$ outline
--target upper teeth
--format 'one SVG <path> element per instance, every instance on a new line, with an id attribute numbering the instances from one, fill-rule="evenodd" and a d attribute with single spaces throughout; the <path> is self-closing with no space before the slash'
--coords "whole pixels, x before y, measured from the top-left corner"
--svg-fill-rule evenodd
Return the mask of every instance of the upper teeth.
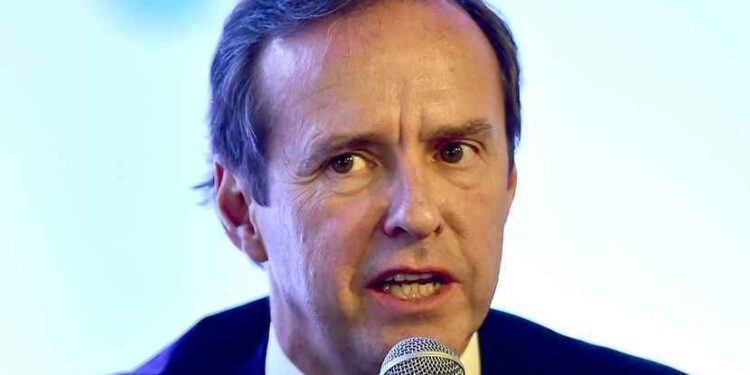
<path id="1" fill-rule="evenodd" d="M 430 273 L 415 274 L 399 273 L 386 279 L 385 282 L 397 282 L 410 281 L 408 282 L 414 281 L 430 279 L 434 277 L 434 274 Z"/>

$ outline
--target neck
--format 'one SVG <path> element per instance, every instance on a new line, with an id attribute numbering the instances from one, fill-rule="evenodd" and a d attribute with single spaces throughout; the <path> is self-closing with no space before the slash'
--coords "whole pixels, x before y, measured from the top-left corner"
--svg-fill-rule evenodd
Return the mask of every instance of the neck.
<path id="1" fill-rule="evenodd" d="M 271 297 L 271 327 L 274 331 L 280 347 L 288 359 L 303 373 L 307 375 L 321 375 L 332 374 L 353 375 L 377 373 L 380 363 L 368 363 L 358 359 L 350 344 L 335 345 L 330 336 L 325 334 L 324 329 L 296 309 L 282 308 L 276 305 Z M 346 348 L 343 353 L 340 348 Z"/>

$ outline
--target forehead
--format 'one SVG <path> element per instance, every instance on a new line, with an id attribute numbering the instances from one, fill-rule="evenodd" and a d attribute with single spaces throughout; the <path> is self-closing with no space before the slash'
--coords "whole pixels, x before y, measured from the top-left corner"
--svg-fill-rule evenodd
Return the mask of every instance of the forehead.
<path id="1" fill-rule="evenodd" d="M 483 112 L 491 103 L 501 104 L 499 68 L 491 46 L 480 29 L 463 9 L 452 1 L 380 1 L 342 17 L 324 20 L 292 36 L 273 40 L 264 51 L 258 67 L 263 89 L 272 113 L 282 122 L 312 122 L 316 119 L 336 117 L 340 119 L 361 120 L 362 116 L 375 123 L 391 121 L 394 116 L 410 112 L 428 123 L 432 117 L 444 122 L 447 111 L 461 118 L 461 112 Z"/>

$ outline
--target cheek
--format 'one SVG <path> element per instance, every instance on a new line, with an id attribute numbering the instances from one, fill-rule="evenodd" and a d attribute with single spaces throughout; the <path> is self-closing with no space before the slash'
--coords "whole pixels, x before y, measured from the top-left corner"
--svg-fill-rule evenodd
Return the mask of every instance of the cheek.
<path id="1" fill-rule="evenodd" d="M 482 242 L 497 243 L 500 239 L 508 212 L 507 199 L 509 193 L 506 188 L 507 181 L 498 173 L 488 173 L 485 169 L 482 177 L 477 179 L 472 186 L 464 186 L 453 184 L 453 181 L 441 184 L 439 190 L 445 192 L 439 204 L 442 210 L 446 223 L 454 229 L 460 237 L 467 239 L 476 245 Z"/>
<path id="2" fill-rule="evenodd" d="M 337 194 L 327 189 L 308 189 L 309 192 L 299 195 L 295 201 L 291 219 L 301 220 L 305 224 L 300 235 L 309 245 L 314 245 L 315 251 L 322 251 L 329 255 L 339 256 L 344 255 L 352 256 L 357 255 L 367 249 L 362 247 L 371 237 L 382 214 L 384 204 L 371 192 L 366 191 L 353 195 Z M 345 251 L 333 252 L 334 247 Z"/>
<path id="3" fill-rule="evenodd" d="M 346 196 L 310 190 L 295 197 L 289 219 L 303 224 L 298 228 L 299 248 L 303 259 L 301 266 L 306 267 L 306 283 L 310 285 L 325 286 L 316 290 L 320 298 L 327 301 L 336 300 L 334 304 L 338 310 L 344 309 L 344 314 L 353 314 L 358 309 L 359 303 L 357 296 L 359 275 L 371 246 L 371 240 L 382 212 L 375 198 L 366 194 L 360 194 L 356 196 Z"/>
<path id="4" fill-rule="evenodd" d="M 443 215 L 447 226 L 454 232 L 458 247 L 471 270 L 472 283 L 468 286 L 479 304 L 490 298 L 497 281 L 502 250 L 503 230 L 507 214 L 505 180 L 498 178 L 487 178 L 484 183 L 467 190 L 454 188 L 443 203 Z"/>

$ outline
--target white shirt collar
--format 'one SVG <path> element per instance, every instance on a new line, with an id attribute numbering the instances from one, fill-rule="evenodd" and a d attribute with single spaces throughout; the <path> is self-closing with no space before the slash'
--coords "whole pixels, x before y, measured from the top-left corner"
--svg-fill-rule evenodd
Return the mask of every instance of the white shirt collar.
<path id="1" fill-rule="evenodd" d="M 283 351 L 275 334 L 272 322 L 269 328 L 269 335 L 265 366 L 265 373 L 269 375 L 283 374 L 286 375 L 304 375 L 289 359 Z M 478 337 L 476 331 L 472 336 L 466 349 L 460 358 L 465 367 L 466 375 L 481 375 L 480 355 Z"/>

